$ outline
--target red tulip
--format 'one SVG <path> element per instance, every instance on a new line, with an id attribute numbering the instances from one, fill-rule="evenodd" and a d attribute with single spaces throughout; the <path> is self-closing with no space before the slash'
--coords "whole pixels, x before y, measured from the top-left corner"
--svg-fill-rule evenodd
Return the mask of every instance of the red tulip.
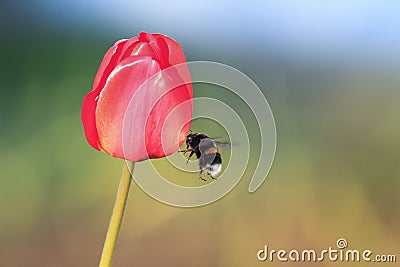
<path id="1" fill-rule="evenodd" d="M 93 90 L 84 97 L 82 108 L 82 120 L 86 137 L 91 146 L 112 156 L 127 159 L 134 162 L 152 158 L 159 158 L 174 153 L 183 143 L 190 126 L 192 115 L 192 102 L 193 94 L 190 76 L 183 51 L 178 43 L 167 36 L 142 32 L 138 37 L 118 41 L 105 54 L 94 80 Z"/>

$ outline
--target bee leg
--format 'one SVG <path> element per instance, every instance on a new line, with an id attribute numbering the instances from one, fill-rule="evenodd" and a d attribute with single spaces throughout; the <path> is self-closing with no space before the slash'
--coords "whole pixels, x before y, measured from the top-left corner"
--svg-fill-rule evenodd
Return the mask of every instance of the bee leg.
<path id="1" fill-rule="evenodd" d="M 209 175 L 213 180 L 217 180 L 217 178 L 216 178 L 211 175 Z"/>
<path id="2" fill-rule="evenodd" d="M 190 153 L 186 163 L 187 165 L 190 159 L 193 155 L 195 153 L 194 150 L 191 150 L 191 153 Z"/>
<path id="3" fill-rule="evenodd" d="M 204 170 L 200 170 L 199 175 L 199 179 L 200 179 L 204 181 L 208 181 L 201 176 L 201 175 L 203 171 Z"/>

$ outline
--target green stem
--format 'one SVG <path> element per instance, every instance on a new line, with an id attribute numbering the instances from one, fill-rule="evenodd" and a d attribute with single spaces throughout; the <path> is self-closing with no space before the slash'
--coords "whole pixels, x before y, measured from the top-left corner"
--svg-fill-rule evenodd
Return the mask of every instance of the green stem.
<path id="1" fill-rule="evenodd" d="M 121 224 L 128 196 L 130 186 L 132 178 L 131 172 L 133 172 L 134 162 L 129 162 L 127 161 L 124 165 L 120 181 L 112 214 L 106 236 L 100 260 L 99 267 L 110 267 L 112 262 L 113 255 Z"/>

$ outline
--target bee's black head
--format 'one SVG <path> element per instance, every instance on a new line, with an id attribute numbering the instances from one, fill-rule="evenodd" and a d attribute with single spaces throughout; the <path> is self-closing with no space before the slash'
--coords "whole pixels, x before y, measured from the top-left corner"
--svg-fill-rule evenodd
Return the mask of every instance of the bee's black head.
<path id="1" fill-rule="evenodd" d="M 190 145 L 192 141 L 194 138 L 195 134 L 193 133 L 191 133 L 187 135 L 186 140 L 186 144 L 189 145 Z"/>
<path id="2" fill-rule="evenodd" d="M 186 138 L 186 143 L 187 147 L 191 147 L 192 149 L 196 149 L 199 145 L 199 143 L 204 139 L 209 137 L 204 134 L 200 133 L 189 133 Z"/>

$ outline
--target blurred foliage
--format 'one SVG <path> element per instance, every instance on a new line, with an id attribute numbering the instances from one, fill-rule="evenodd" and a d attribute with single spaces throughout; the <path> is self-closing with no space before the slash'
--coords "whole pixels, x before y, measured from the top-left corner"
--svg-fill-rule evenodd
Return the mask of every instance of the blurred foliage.
<path id="1" fill-rule="evenodd" d="M 400 81 L 396 73 L 374 71 L 362 65 L 342 63 L 319 65 L 311 61 L 295 62 L 280 62 L 272 57 L 251 61 L 236 55 L 224 62 L 242 70 L 257 82 L 267 97 L 275 116 L 278 138 L 276 158 L 268 179 L 255 194 L 246 193 L 250 178 L 248 173 L 230 194 L 213 204 L 196 209 L 183 209 L 166 206 L 149 197 L 134 184 L 131 193 L 115 257 L 115 266 L 257 266 L 256 253 L 266 243 L 275 248 L 324 249 L 333 245 L 339 237 L 345 237 L 352 248 L 369 249 L 383 253 L 399 252 L 400 156 L 399 92 Z M 0 198 L 0 266 L 95 266 L 98 260 L 123 162 L 93 150 L 86 142 L 80 120 L 81 99 L 91 88 L 94 75 L 105 51 L 115 40 L 110 38 L 69 33 L 32 33 L 14 34 L 1 42 L 0 84 L 1 88 L 0 111 L 1 126 L 0 137 L 0 171 L 1 175 Z M 189 59 L 199 59 L 201 52 L 185 48 Z M 240 105 L 240 103 L 221 91 L 218 97 Z M 195 87 L 197 95 L 207 94 L 207 88 Z M 206 122 L 197 127 L 212 129 Z M 327 263 L 323 266 L 340 266 L 340 263 Z M 247 114 L 251 130 L 255 126 Z"/>

